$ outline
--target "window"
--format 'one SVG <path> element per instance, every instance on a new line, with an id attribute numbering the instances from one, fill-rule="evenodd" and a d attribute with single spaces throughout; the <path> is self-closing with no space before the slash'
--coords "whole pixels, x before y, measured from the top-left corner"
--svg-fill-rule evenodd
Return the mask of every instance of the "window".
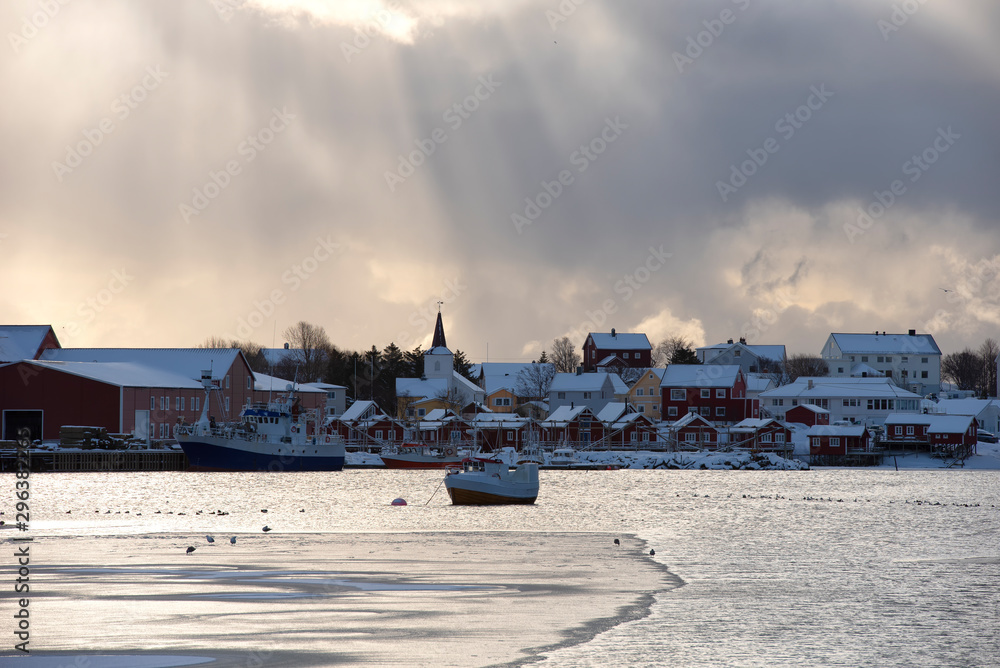
<path id="1" fill-rule="evenodd" d="M 894 410 L 894 400 L 888 399 L 868 399 L 867 404 L 868 410 L 876 410 L 880 411 L 889 410 Z"/>
<path id="2" fill-rule="evenodd" d="M 855 360 L 855 356 L 851 355 L 853 356 L 850 356 L 850 360 L 853 362 L 857 361 Z"/>
<path id="3" fill-rule="evenodd" d="M 859 400 L 855 398 L 853 399 L 843 399 L 843 407 L 859 407 Z"/>
<path id="4" fill-rule="evenodd" d="M 151 395 L 150 400 L 150 410 L 155 410 L 156 406 L 155 397 Z"/>
<path id="5" fill-rule="evenodd" d="M 844 373 L 844 367 L 838 367 L 838 373 L 840 374 Z"/>
<path id="6" fill-rule="evenodd" d="M 774 439 L 776 443 L 785 443 L 786 434 L 782 432 L 779 432 L 774 434 Z"/>
<path id="7" fill-rule="evenodd" d="M 909 437 L 914 435 L 914 427 L 912 426 L 907 426 L 906 429 L 906 433 Z M 899 428 L 897 426 L 897 434 Z"/>
<path id="8" fill-rule="evenodd" d="M 650 440 L 650 436 L 648 432 L 643 432 L 642 435 L 642 440 L 643 442 L 647 442 Z"/>
<path id="9" fill-rule="evenodd" d="M 895 436 L 896 435 L 902 435 L 902 426 L 900 425 L 896 425 L 894 429 Z"/>
<path id="10" fill-rule="evenodd" d="M 811 440 L 811 445 L 814 447 L 820 447 L 821 445 L 821 439 L 818 437 L 812 437 Z"/>
<path id="11" fill-rule="evenodd" d="M 782 406 L 783 404 L 783 399 L 772 399 L 772 405 L 775 406 Z"/>
<path id="12" fill-rule="evenodd" d="M 726 390 L 723 388 L 718 388 L 720 389 L 716 389 L 716 398 L 725 398 L 726 396 Z"/>
<path id="13" fill-rule="evenodd" d="M 248 375 L 247 380 L 247 390 L 252 390 L 252 377 Z"/>
<path id="14" fill-rule="evenodd" d="M 792 399 L 791 404 L 793 406 L 797 406 L 798 404 L 798 400 L 796 399 Z"/>
<path id="15" fill-rule="evenodd" d="M 169 406 L 169 401 L 168 397 L 164 396 L 161 397 L 160 406 L 160 410 L 164 411 L 168 410 Z"/>
<path id="16" fill-rule="evenodd" d="M 514 432 L 512 431 L 507 431 L 507 438 L 508 442 L 515 440 L 514 439 Z"/>
<path id="17" fill-rule="evenodd" d="M 883 363 L 884 361 L 884 357 L 882 356 L 877 356 L 877 360 L 876 358 L 877 363 Z"/>
<path id="18" fill-rule="evenodd" d="M 738 349 L 734 351 L 734 357 L 740 357 L 741 355 L 741 350 Z"/>
<path id="19" fill-rule="evenodd" d="M 725 407 L 716 407 L 715 412 L 716 417 L 721 417 L 725 416 L 726 411 Z"/>
<path id="20" fill-rule="evenodd" d="M 772 441 L 772 433 L 768 432 L 761 434 L 761 442 L 766 443 L 771 443 Z"/>
<path id="21" fill-rule="evenodd" d="M 179 396 L 175 397 L 175 410 L 177 411 L 181 410 L 181 399 Z"/>
<path id="22" fill-rule="evenodd" d="M 179 399 L 180 403 L 180 407 L 179 410 L 184 412 L 185 408 L 185 397 L 180 397 Z"/>
<path id="23" fill-rule="evenodd" d="M 678 412 L 676 406 L 671 406 L 667 409 L 668 412 L 668 416 L 672 417 L 676 417 Z"/>
<path id="24" fill-rule="evenodd" d="M 583 399 L 591 399 L 592 397 L 592 392 L 584 392 L 583 395 Z"/>
<path id="25" fill-rule="evenodd" d="M 830 446 L 833 447 L 839 447 L 840 443 L 840 438 L 838 437 L 830 437 Z"/>
<path id="26" fill-rule="evenodd" d="M 904 363 L 908 362 L 908 356 L 901 356 L 901 362 Z"/>
<path id="27" fill-rule="evenodd" d="M 903 378 L 907 378 L 908 376 L 908 370 L 904 369 L 901 371 L 901 375 Z"/>
<path id="28" fill-rule="evenodd" d="M 693 432 L 686 432 L 684 440 L 690 443 L 697 442 L 697 434 Z"/>
<path id="29" fill-rule="evenodd" d="M 192 402 L 193 410 L 198 411 L 200 408 L 200 397 L 194 397 Z"/>
<path id="30" fill-rule="evenodd" d="M 380 440 L 384 439 L 383 438 L 383 433 L 384 433 L 382 429 L 379 429 L 375 430 L 375 439 Z"/>
<path id="31" fill-rule="evenodd" d="M 426 412 L 426 409 L 422 408 L 418 408 L 420 409 L 417 409 L 417 416 L 420 417 L 424 417 Z"/>
<path id="32" fill-rule="evenodd" d="M 653 404 L 652 409 L 654 412 L 660 410 L 659 404 Z"/>
<path id="33" fill-rule="evenodd" d="M 560 399 L 565 399 L 566 397 L 565 392 L 557 392 L 557 398 Z"/>
<path id="34" fill-rule="evenodd" d="M 683 389 L 671 389 L 670 399 L 674 401 L 682 401 L 686 399 L 686 391 Z"/>
<path id="35" fill-rule="evenodd" d="M 891 378 L 893 374 L 893 370 L 890 369 L 885 371 L 886 377 L 887 377 Z"/>
<path id="36" fill-rule="evenodd" d="M 711 407 L 705 406 L 704 407 L 700 407 L 699 414 L 707 417 L 711 416 Z"/>
<path id="37" fill-rule="evenodd" d="M 644 413 L 645 405 L 643 404 L 639 404 L 638 407 L 638 412 L 640 413 Z"/>
<path id="38" fill-rule="evenodd" d="M 441 365 L 440 361 L 435 361 L 435 371 L 440 371 L 441 367 Z"/>
<path id="39" fill-rule="evenodd" d="M 628 352 L 624 352 L 623 355 L 623 359 L 629 359 L 629 354 Z"/>
<path id="40" fill-rule="evenodd" d="M 891 356 L 886 356 L 885 358 L 885 362 L 891 364 L 893 361 L 893 357 Z"/>
<path id="41" fill-rule="evenodd" d="M 924 370 L 925 371 L 921 371 L 921 378 L 925 379 L 928 378 L 928 371 Z"/>
<path id="42" fill-rule="evenodd" d="M 630 435 L 630 441 L 632 442 L 636 442 L 637 440 L 637 433 L 633 431 Z"/>
<path id="43" fill-rule="evenodd" d="M 226 389 L 230 389 L 230 376 L 227 374 L 225 377 L 225 381 Z"/>
<path id="44" fill-rule="evenodd" d="M 336 399 L 336 392 L 334 389 L 333 391 L 329 391 L 327 394 L 328 399 Z"/>
<path id="45" fill-rule="evenodd" d="M 868 356 L 862 356 L 861 359 L 862 362 L 868 362 Z M 852 360 L 853 362 L 853 357 Z"/>
<path id="46" fill-rule="evenodd" d="M 921 363 L 923 364 L 927 364 L 929 360 L 929 358 L 927 357 L 922 357 L 921 359 Z"/>
<path id="47" fill-rule="evenodd" d="M 700 394 L 701 398 L 710 398 L 711 396 L 711 390 L 709 389 L 701 389 Z"/>
<path id="48" fill-rule="evenodd" d="M 230 409 L 230 399 L 229 397 L 225 397 L 225 409 L 226 413 L 228 413 Z"/>
<path id="49" fill-rule="evenodd" d="M 499 407 L 500 406 L 510 406 L 510 397 L 495 397 L 494 400 L 494 405 Z"/>
<path id="50" fill-rule="evenodd" d="M 642 388 L 638 388 L 636 391 L 636 396 L 644 396 L 644 389 Z"/>

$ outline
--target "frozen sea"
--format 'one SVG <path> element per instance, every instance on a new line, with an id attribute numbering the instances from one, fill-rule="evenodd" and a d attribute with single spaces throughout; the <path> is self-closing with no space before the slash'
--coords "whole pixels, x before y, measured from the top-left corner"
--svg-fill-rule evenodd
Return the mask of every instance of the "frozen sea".
<path id="1" fill-rule="evenodd" d="M 1000 472 L 977 470 L 839 470 L 797 471 L 541 471 L 541 493 L 535 506 L 472 508 L 451 507 L 437 471 L 348 470 L 338 473 L 178 473 L 36 474 L 31 477 L 32 612 L 31 656 L 12 663 L 12 622 L 4 622 L 0 664 L 27 666 L 252 666 L 333 665 L 746 666 L 1000 666 Z M 14 559 L 0 559 L 4 579 L 14 579 Z M 12 529 L 0 533 L 9 554 Z M 398 496 L 410 502 L 405 508 L 388 505 Z M 7 592 L 3 619 L 14 603 Z"/>

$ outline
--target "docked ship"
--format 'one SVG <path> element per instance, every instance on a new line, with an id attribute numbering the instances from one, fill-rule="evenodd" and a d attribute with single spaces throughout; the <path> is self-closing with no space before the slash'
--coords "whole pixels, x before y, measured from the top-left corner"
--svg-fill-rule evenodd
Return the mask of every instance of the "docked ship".
<path id="1" fill-rule="evenodd" d="M 492 458 L 470 458 L 465 460 L 461 467 L 450 467 L 447 471 L 444 482 L 453 505 L 482 505 L 533 504 L 538 496 L 539 486 L 538 464 L 533 462 L 522 463 L 513 468 L 505 461 L 499 457 Z"/>
<path id="2" fill-rule="evenodd" d="M 414 469 L 438 469 L 461 464 L 463 457 L 454 444 L 441 445 L 422 443 L 402 443 L 394 452 L 382 452 L 380 456 L 386 468 L 397 469 L 401 468 Z"/>
<path id="3" fill-rule="evenodd" d="M 238 422 L 217 424 L 208 414 L 210 388 L 206 384 L 206 401 L 201 416 L 195 424 L 181 426 L 178 431 L 177 440 L 190 461 L 190 470 L 231 471 L 341 471 L 345 460 L 345 446 L 339 435 L 324 433 L 318 415 L 313 416 L 299 407 L 300 400 L 290 385 L 285 394 L 272 401 L 250 404 L 241 411 Z"/>

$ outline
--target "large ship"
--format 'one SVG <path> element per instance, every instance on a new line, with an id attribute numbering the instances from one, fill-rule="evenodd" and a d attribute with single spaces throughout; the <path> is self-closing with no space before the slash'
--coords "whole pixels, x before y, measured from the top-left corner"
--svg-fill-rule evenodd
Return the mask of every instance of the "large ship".
<path id="1" fill-rule="evenodd" d="M 290 384 L 285 394 L 272 401 L 247 405 L 241 412 L 239 422 L 217 424 L 208 414 L 210 388 L 206 384 L 206 401 L 201 416 L 195 424 L 182 426 L 178 431 L 177 440 L 190 461 L 190 470 L 233 471 L 341 471 L 345 460 L 345 446 L 339 435 L 324 433 L 319 416 L 312 416 L 300 409 L 299 400 Z"/>

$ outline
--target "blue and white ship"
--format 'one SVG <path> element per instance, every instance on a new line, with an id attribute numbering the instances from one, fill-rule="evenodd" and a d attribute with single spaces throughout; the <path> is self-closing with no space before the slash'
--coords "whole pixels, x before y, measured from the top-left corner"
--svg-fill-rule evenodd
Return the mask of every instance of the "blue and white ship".
<path id="1" fill-rule="evenodd" d="M 340 435 L 325 433 L 318 415 L 313 416 L 299 409 L 299 400 L 290 384 L 286 394 L 273 401 L 247 405 L 241 412 L 239 422 L 216 424 L 208 415 L 210 389 L 207 384 L 205 406 L 196 424 L 180 427 L 176 438 L 190 461 L 190 470 L 233 471 L 341 471 L 345 460 L 345 448 Z"/>

